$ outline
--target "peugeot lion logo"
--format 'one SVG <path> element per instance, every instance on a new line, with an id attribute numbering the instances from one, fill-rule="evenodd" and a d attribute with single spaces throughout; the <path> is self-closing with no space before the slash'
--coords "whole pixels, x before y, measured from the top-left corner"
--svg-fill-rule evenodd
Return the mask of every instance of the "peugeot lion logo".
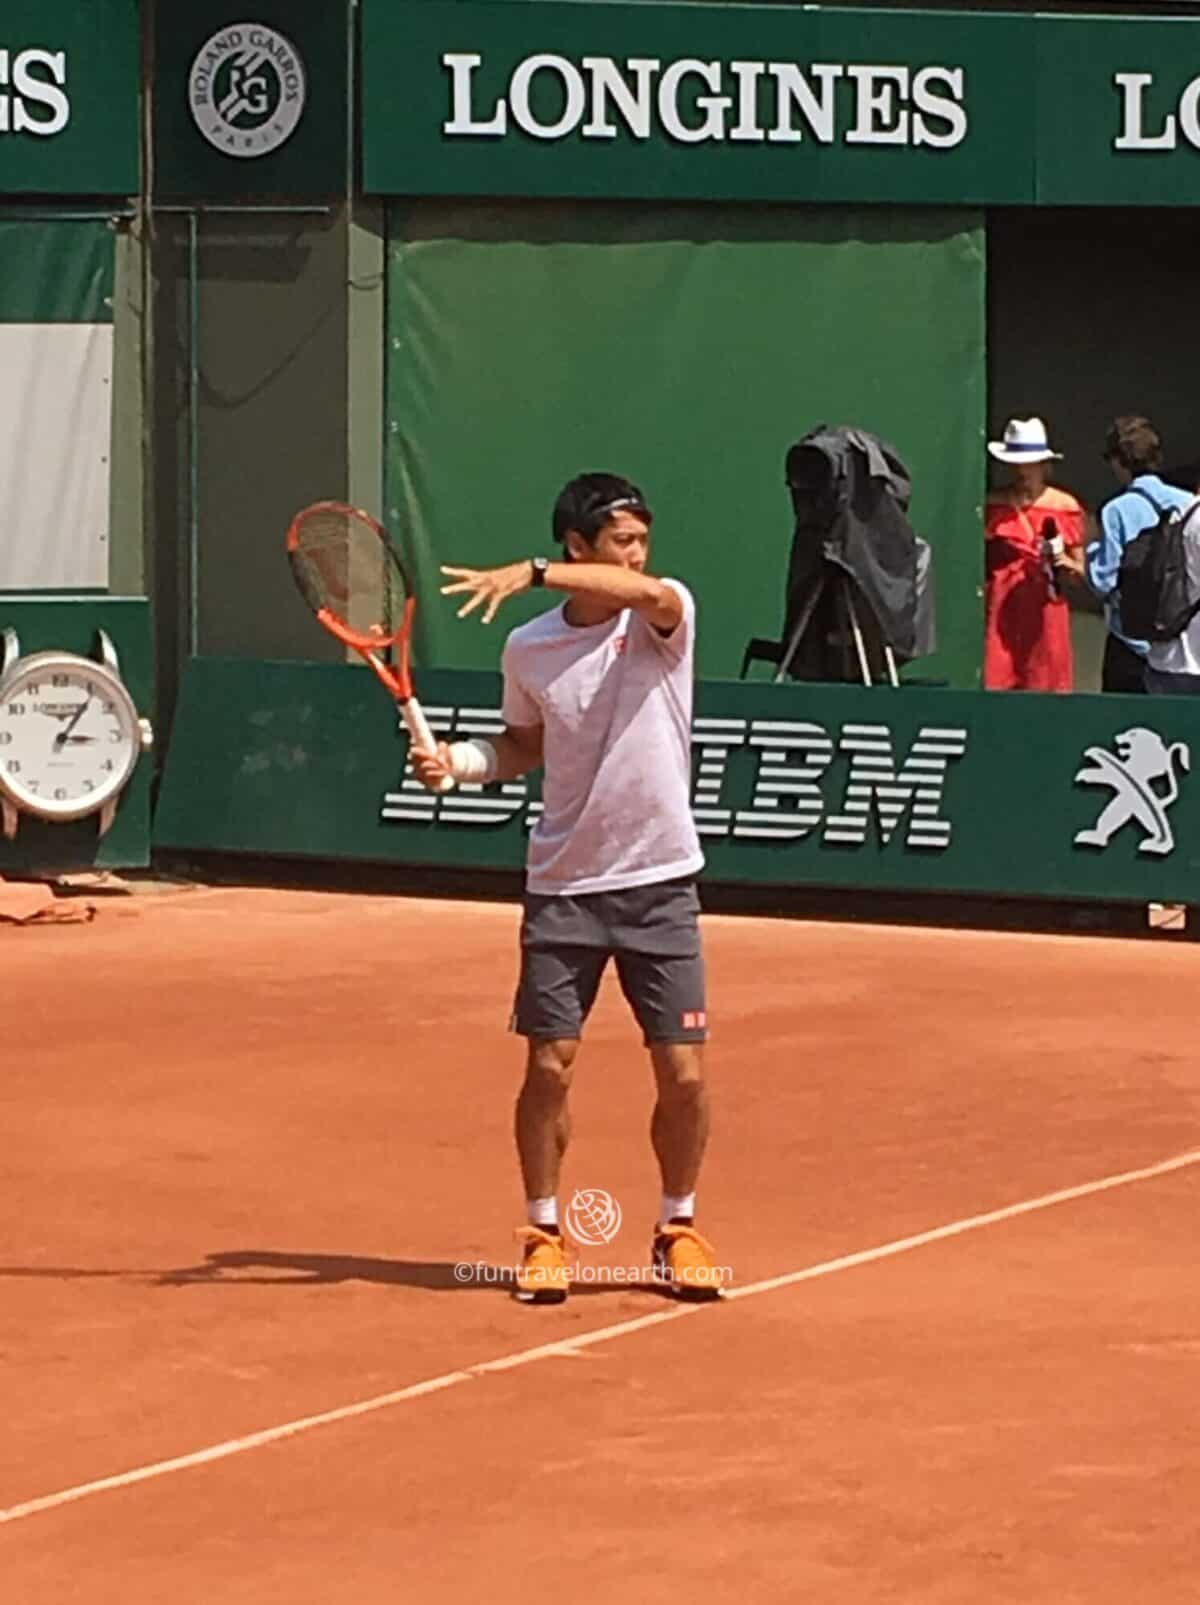
<path id="1" fill-rule="evenodd" d="M 1137 726 L 1114 737 L 1115 754 L 1097 745 L 1085 749 L 1084 757 L 1091 761 L 1074 776 L 1077 783 L 1108 786 L 1114 793 L 1092 828 L 1079 831 L 1073 839 L 1076 845 L 1106 848 L 1115 834 L 1133 820 L 1145 834 L 1138 851 L 1163 857 L 1173 851 L 1176 843 L 1166 813 L 1178 798 L 1180 787 L 1177 768 L 1186 774 L 1190 769 L 1190 748 L 1180 741 L 1168 747 L 1156 732 Z M 1165 790 L 1155 791 L 1155 781 L 1165 781 Z"/>

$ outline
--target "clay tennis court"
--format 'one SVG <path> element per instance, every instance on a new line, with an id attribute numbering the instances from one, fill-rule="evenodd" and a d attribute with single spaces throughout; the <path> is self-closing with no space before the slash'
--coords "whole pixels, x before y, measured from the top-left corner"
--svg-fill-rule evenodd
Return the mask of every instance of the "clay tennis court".
<path id="1" fill-rule="evenodd" d="M 0 931 L 5 984 L 0 1575 L 13 1605 L 158 1601 L 343 1605 L 475 1600 L 981 1602 L 1179 1600 L 1192 1585 L 1200 1501 L 1193 1418 L 1200 1350 L 1200 1287 L 1195 1272 L 1199 1083 L 1191 1015 L 1196 959 L 1188 944 L 707 917 L 716 1119 L 699 1214 L 740 1296 L 686 1311 L 650 1290 L 591 1282 L 560 1308 L 519 1307 L 495 1281 L 455 1282 L 455 1262 L 510 1265 L 521 1203 L 508 1130 L 521 1046 L 503 1033 L 514 971 L 515 907 L 298 891 L 203 887 L 105 902 L 93 924 Z M 581 1058 L 566 1187 L 604 1187 L 625 1211 L 620 1237 L 582 1263 L 643 1264 L 658 1194 L 648 1140 L 650 1077 L 615 983 L 606 982 Z"/>

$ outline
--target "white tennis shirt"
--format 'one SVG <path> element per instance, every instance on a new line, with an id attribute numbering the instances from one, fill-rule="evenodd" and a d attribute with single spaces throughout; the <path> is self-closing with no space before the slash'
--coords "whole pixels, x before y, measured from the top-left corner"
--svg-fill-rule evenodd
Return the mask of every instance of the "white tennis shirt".
<path id="1" fill-rule="evenodd" d="M 683 601 L 683 619 L 668 638 L 629 608 L 604 623 L 582 627 L 568 624 L 561 605 L 511 632 L 503 652 L 503 717 L 508 725 L 544 729 L 543 813 L 529 836 L 526 889 L 536 895 L 575 895 L 641 886 L 698 872 L 704 861 L 690 807 L 691 747 L 695 606 L 691 593 L 677 581 L 665 580 Z"/>

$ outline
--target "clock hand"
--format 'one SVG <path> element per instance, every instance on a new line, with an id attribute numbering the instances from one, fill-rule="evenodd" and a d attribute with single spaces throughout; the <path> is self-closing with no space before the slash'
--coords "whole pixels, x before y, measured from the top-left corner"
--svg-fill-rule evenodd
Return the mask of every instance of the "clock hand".
<path id="1" fill-rule="evenodd" d="M 70 733 L 78 723 L 91 702 L 92 698 L 90 693 L 87 698 L 79 704 L 67 725 L 55 736 L 55 746 L 63 746 L 71 738 Z"/>

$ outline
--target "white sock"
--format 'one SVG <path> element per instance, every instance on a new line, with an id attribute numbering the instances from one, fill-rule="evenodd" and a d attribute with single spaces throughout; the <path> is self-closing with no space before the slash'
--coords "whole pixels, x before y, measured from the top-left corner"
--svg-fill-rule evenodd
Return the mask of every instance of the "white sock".
<path id="1" fill-rule="evenodd" d="M 695 1210 L 695 1192 L 688 1195 L 678 1196 L 663 1195 L 659 1219 L 660 1224 L 666 1224 L 676 1217 L 694 1218 Z"/>
<path id="2" fill-rule="evenodd" d="M 532 1225 L 545 1229 L 558 1227 L 557 1199 L 554 1195 L 549 1197 L 528 1199 L 526 1203 L 528 1222 Z"/>

